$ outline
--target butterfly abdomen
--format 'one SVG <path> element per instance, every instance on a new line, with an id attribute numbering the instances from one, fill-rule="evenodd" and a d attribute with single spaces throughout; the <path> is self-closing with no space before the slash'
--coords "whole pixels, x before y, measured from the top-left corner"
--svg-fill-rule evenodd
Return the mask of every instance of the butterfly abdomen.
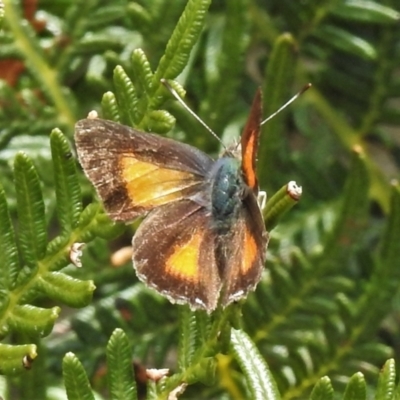
<path id="1" fill-rule="evenodd" d="M 216 162 L 211 173 L 211 210 L 213 227 L 218 233 L 223 234 L 227 232 L 234 223 L 240 209 L 242 202 L 245 184 L 241 174 L 241 165 L 239 160 L 229 157 L 223 157 Z"/>

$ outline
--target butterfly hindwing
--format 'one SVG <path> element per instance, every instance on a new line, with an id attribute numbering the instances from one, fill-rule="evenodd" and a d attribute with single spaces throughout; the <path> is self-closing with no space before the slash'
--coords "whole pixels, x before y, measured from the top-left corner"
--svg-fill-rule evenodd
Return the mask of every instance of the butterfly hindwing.
<path id="1" fill-rule="evenodd" d="M 232 227 L 229 236 L 229 240 L 222 243 L 225 248 L 224 254 L 226 254 L 225 269 L 223 278 L 224 286 L 222 292 L 222 304 L 225 306 L 246 296 L 248 292 L 254 290 L 260 279 L 264 267 L 265 259 L 265 249 L 268 242 L 268 235 L 266 231 L 259 206 L 254 195 L 250 194 L 244 201 L 238 220 Z M 230 245 L 234 242 L 234 246 Z"/>
<path id="2" fill-rule="evenodd" d="M 221 286 L 221 282 L 215 257 L 215 235 L 209 227 L 209 218 L 207 210 L 203 207 L 189 200 L 183 200 L 159 207 L 150 213 L 142 223 L 133 238 L 133 263 L 139 278 L 147 284 L 173 301 L 179 303 L 187 303 L 194 309 L 205 309 L 209 312 L 216 308 Z"/>
<path id="3" fill-rule="evenodd" d="M 96 188 L 111 218 L 124 221 L 131 220 L 142 214 L 146 213 L 156 207 L 194 195 L 198 192 L 206 174 L 214 161 L 204 153 L 194 147 L 157 135 L 142 132 L 110 121 L 99 119 L 86 119 L 77 122 L 75 137 L 79 159 L 84 171 Z"/>

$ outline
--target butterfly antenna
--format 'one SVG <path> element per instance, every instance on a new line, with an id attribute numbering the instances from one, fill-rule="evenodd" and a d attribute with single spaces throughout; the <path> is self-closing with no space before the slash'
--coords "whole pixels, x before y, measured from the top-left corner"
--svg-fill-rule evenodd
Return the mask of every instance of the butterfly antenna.
<path id="1" fill-rule="evenodd" d="M 226 149 L 226 147 L 219 137 L 217 135 L 193 110 L 192 111 L 189 107 L 182 99 L 176 91 L 168 82 L 166 79 L 161 79 L 161 82 L 184 108 L 203 126 L 206 130 L 220 142 L 222 146 Z"/>
<path id="2" fill-rule="evenodd" d="M 288 101 L 283 105 L 276 111 L 261 122 L 261 125 L 263 125 L 274 117 L 278 114 L 293 102 L 306 91 L 312 86 L 311 83 L 308 83 L 296 94 Z"/>

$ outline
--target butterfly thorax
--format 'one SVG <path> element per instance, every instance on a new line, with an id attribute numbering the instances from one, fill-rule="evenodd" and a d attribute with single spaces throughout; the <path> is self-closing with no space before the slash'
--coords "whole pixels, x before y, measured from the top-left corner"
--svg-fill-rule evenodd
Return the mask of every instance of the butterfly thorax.
<path id="1" fill-rule="evenodd" d="M 224 157 L 217 160 L 210 174 L 211 192 L 210 194 L 213 229 L 219 234 L 223 234 L 229 231 L 231 226 L 235 223 L 235 220 L 242 205 L 242 201 L 245 195 L 247 187 L 243 180 L 240 161 L 235 158 L 229 157 Z"/>

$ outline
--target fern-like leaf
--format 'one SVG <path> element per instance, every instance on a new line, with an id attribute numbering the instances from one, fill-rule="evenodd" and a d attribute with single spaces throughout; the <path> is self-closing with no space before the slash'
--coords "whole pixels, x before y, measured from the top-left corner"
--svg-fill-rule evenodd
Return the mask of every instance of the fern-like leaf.
<path id="1" fill-rule="evenodd" d="M 12 345 L 0 344 L 0 370 L 1 374 L 8 375 L 15 375 L 19 374 L 25 370 L 23 369 L 29 368 L 32 362 L 37 356 L 37 350 L 36 346 L 32 344 L 28 345 L 17 345 L 19 346 Z"/>
<path id="2" fill-rule="evenodd" d="M 44 204 L 38 176 L 36 171 L 30 159 L 23 153 L 19 153 L 15 159 L 14 170 L 19 220 L 19 237 L 22 255 L 26 263 L 34 271 L 37 267 L 37 261 L 41 259 L 45 254 L 47 241 L 47 235 L 45 223 L 45 215 Z"/>
<path id="3" fill-rule="evenodd" d="M 386 362 L 381 371 L 378 382 L 376 394 L 376 399 L 382 400 L 386 400 L 393 399 L 394 394 L 395 390 L 396 380 L 396 374 L 395 363 L 393 359 L 391 359 Z"/>
<path id="4" fill-rule="evenodd" d="M 123 331 L 117 328 L 112 335 L 108 343 L 107 350 L 107 359 L 109 379 L 111 398 L 114 400 L 134 400 L 137 398 L 135 380 L 133 376 L 131 357 L 131 350 L 129 344 L 128 339 Z"/>
<path id="5" fill-rule="evenodd" d="M 310 400 L 332 400 L 334 392 L 332 386 L 330 379 L 327 377 L 322 377 L 317 383 L 313 389 L 310 398 Z"/>
<path id="6" fill-rule="evenodd" d="M 251 393 L 251 398 L 256 399 L 262 399 L 277 400 L 281 398 L 276 386 L 274 379 L 267 365 L 261 355 L 248 336 L 243 331 L 232 329 L 231 338 L 231 344 L 234 355 L 248 381 L 249 389 Z"/>
<path id="7" fill-rule="evenodd" d="M 210 0 L 189 0 L 183 13 L 178 22 L 166 48 L 164 56 L 161 59 L 158 67 L 154 75 L 154 83 L 153 87 L 159 87 L 159 83 L 162 78 L 167 79 L 174 79 L 183 69 L 186 64 L 193 46 L 202 30 L 207 10 L 210 4 Z"/>
<path id="8" fill-rule="evenodd" d="M 266 78 L 263 87 L 263 103 L 264 115 L 267 117 L 276 111 L 285 102 L 288 97 L 288 89 L 293 79 L 296 65 L 295 40 L 290 34 L 284 34 L 275 41 L 271 57 L 266 68 Z M 284 143 L 283 126 L 283 114 L 277 116 L 263 126 L 263 135 L 269 139 L 260 141 L 259 158 L 261 164 L 265 166 L 265 171 L 272 171 L 277 162 L 277 158 L 282 158 L 282 153 L 286 151 Z M 260 186 L 269 189 L 272 184 L 278 184 L 265 173 L 260 173 Z"/>
<path id="9" fill-rule="evenodd" d="M 96 400 L 92 392 L 88 378 L 84 369 L 81 363 L 73 353 L 67 353 L 63 360 L 63 374 L 64 382 L 67 394 L 68 400 Z"/>
<path id="10" fill-rule="evenodd" d="M 2 279 L 0 284 L 3 294 L 5 290 L 10 290 L 14 288 L 17 276 L 20 270 L 20 267 L 18 257 L 18 251 L 16 243 L 14 228 L 12 224 L 4 191 L 2 187 L 0 187 L 0 266 Z"/>
<path id="11" fill-rule="evenodd" d="M 70 232 L 78 226 L 79 216 L 82 211 L 82 204 L 80 188 L 77 177 L 75 161 L 72 156 L 70 148 L 64 136 L 60 131 L 56 129 L 52 132 L 50 137 L 54 170 L 54 177 L 57 205 L 57 212 L 61 227 L 63 232 Z"/>
<path id="12" fill-rule="evenodd" d="M 180 314 L 180 322 L 179 345 L 179 353 L 178 364 L 180 369 L 186 369 L 191 365 L 195 351 L 196 345 L 199 342 L 197 341 L 198 329 L 196 316 L 197 315 L 190 311 L 188 307 L 182 307 Z"/>

